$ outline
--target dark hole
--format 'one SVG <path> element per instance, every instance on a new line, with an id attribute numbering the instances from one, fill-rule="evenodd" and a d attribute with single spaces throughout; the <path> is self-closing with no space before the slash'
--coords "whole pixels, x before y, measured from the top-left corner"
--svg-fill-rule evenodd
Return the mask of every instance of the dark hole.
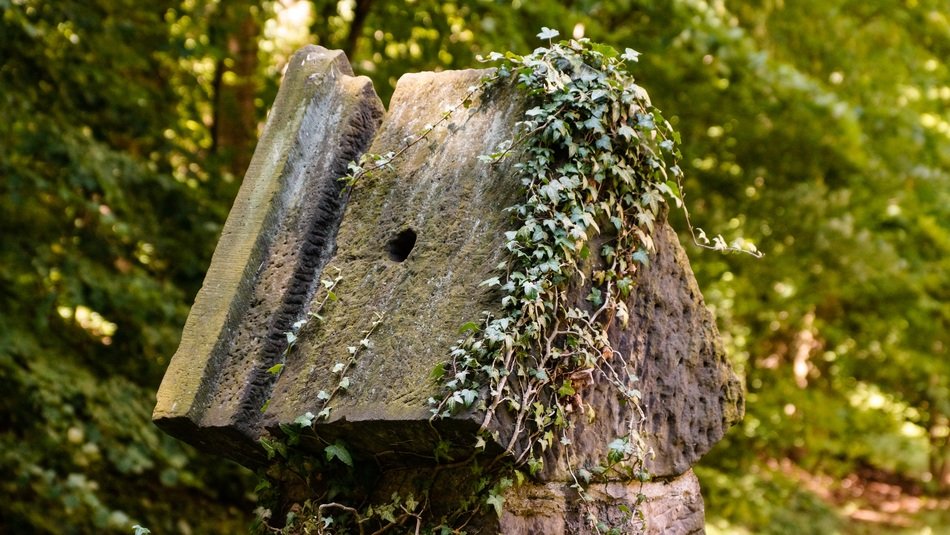
<path id="1" fill-rule="evenodd" d="M 405 229 L 388 242 L 387 248 L 390 259 L 396 262 L 402 262 L 408 257 L 416 242 L 416 233 L 411 229 Z"/>

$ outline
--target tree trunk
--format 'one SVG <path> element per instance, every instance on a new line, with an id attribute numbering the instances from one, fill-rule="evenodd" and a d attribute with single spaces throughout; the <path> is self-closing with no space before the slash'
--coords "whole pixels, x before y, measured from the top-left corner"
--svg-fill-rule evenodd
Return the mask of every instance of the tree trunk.
<path id="1" fill-rule="evenodd" d="M 950 421 L 947 417 L 938 413 L 931 416 L 930 420 L 929 431 L 930 452 L 929 457 L 929 468 L 934 482 L 940 492 L 950 492 L 950 436 L 947 432 L 947 427 Z"/>
<path id="2" fill-rule="evenodd" d="M 258 68 L 258 42 L 261 26 L 247 5 L 235 5 L 227 8 L 221 13 L 220 36 L 223 54 L 217 63 L 214 84 L 214 123 L 212 127 L 213 153 L 226 161 L 225 169 L 237 178 L 242 177 L 249 164 L 257 139 L 257 118 L 254 100 L 257 93 L 255 75 Z"/>

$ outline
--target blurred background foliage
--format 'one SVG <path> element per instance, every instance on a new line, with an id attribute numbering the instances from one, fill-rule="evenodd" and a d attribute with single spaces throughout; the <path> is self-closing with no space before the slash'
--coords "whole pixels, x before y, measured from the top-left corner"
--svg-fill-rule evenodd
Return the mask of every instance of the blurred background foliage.
<path id="1" fill-rule="evenodd" d="M 128 533 L 137 522 L 157 533 L 229 533 L 245 531 L 254 503 L 252 476 L 225 461 L 209 459 L 157 431 L 149 422 L 154 395 L 245 169 L 286 59 L 305 42 L 345 50 L 358 73 L 371 77 L 385 102 L 402 72 L 478 66 L 474 56 L 496 50 L 530 51 L 542 26 L 643 52 L 634 74 L 682 135 L 693 221 L 711 231 L 754 241 L 768 255 L 763 259 L 707 253 L 687 245 L 697 276 L 748 391 L 747 417 L 699 467 L 711 533 L 937 533 L 950 523 L 950 338 L 950 7 L 945 0 L 469 0 L 273 0 L 0 0 L 0 406 L 0 531 L 11 533 Z"/>

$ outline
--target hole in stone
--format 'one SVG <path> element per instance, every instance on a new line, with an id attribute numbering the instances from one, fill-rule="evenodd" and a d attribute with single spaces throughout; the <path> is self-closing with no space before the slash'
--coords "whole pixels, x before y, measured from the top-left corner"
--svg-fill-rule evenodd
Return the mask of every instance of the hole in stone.
<path id="1" fill-rule="evenodd" d="M 387 249 L 390 259 L 396 262 L 402 262 L 408 257 L 416 242 L 417 234 L 411 229 L 405 229 L 391 239 L 387 245 Z"/>

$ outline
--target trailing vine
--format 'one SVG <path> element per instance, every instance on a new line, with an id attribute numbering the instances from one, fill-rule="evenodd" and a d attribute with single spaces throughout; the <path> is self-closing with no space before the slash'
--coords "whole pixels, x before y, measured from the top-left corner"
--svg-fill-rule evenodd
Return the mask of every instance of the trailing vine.
<path id="1" fill-rule="evenodd" d="M 554 42 L 557 32 L 546 28 L 538 35 L 549 44 L 526 55 L 492 53 L 485 61 L 497 63 L 496 69 L 433 125 L 427 125 L 419 135 L 409 138 L 400 150 L 383 155 L 364 155 L 344 180 L 348 192 L 373 171 L 388 165 L 463 106 L 468 107 L 474 97 L 513 83 L 526 98 L 526 109 L 512 137 L 481 158 L 487 165 L 514 156 L 515 179 L 524 190 L 523 201 L 508 208 L 516 227 L 505 233 L 506 261 L 498 266 L 499 275 L 480 283 L 499 292 L 501 311 L 462 325 L 463 338 L 450 348 L 449 360 L 434 373 L 443 383 L 440 394 L 430 399 L 432 418 L 443 418 L 472 408 L 484 414 L 475 446 L 484 450 L 488 440 L 502 443 L 505 452 L 495 462 L 477 469 L 493 474 L 481 487 L 472 507 L 491 506 L 500 515 L 504 491 L 527 474 L 536 476 L 544 467 L 544 453 L 557 445 L 573 460 L 570 432 L 575 418 L 596 419 L 593 408 L 584 401 L 593 384 L 608 384 L 629 407 L 624 434 L 604 446 L 603 459 L 597 466 L 571 465 L 570 472 L 582 501 L 594 501 L 585 489 L 594 480 L 648 481 L 643 461 L 649 452 L 643 434 L 644 417 L 632 363 L 610 343 L 610 328 L 627 326 L 630 314 L 625 301 L 633 291 L 637 272 L 649 263 L 655 247 L 652 235 L 666 203 L 671 202 L 685 213 L 678 135 L 627 70 L 640 54 L 629 48 L 623 52 L 583 39 Z M 363 532 L 363 518 L 373 514 L 335 503 L 316 506 L 317 532 L 336 532 L 327 521 L 329 508 L 344 511 Z M 695 231 L 685 214 L 696 244 L 718 250 L 739 250 L 758 256 L 754 246 L 728 246 L 719 235 L 710 243 L 700 229 Z M 417 534 L 423 526 L 418 501 L 394 499 L 394 508 L 402 507 L 402 521 L 410 520 Z M 588 522 L 597 532 L 619 532 L 620 527 L 600 521 L 589 506 Z M 627 523 L 636 522 L 637 511 L 625 509 Z M 327 416 L 307 414 L 300 426 Z M 338 364 L 340 370 L 342 378 L 350 364 Z M 442 523 L 440 532 L 454 532 Z"/>

